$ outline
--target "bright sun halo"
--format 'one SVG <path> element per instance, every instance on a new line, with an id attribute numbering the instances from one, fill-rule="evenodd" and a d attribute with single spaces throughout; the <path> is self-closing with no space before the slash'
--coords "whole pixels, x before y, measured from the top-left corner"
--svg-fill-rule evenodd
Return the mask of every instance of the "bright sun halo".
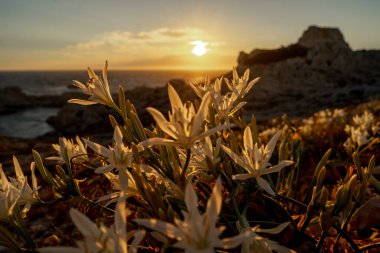
<path id="1" fill-rule="evenodd" d="M 192 53 L 197 56 L 202 56 L 206 54 L 208 50 L 207 49 L 206 47 L 207 45 L 208 44 L 202 41 L 199 40 L 191 42 L 192 46 L 193 44 L 194 46 L 192 50 Z"/>

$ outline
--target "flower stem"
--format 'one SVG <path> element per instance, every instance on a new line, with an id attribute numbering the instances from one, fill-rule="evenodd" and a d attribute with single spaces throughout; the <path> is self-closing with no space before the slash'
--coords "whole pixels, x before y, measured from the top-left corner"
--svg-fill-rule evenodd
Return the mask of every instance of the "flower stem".
<path id="1" fill-rule="evenodd" d="M 349 244 L 350 242 L 351 247 L 353 248 L 355 252 L 361 252 L 361 251 L 355 242 L 351 239 L 349 235 L 344 231 L 336 224 L 333 225 L 334 229 L 336 229 L 338 233 L 344 237 Z"/>
<path id="2" fill-rule="evenodd" d="M 327 234 L 325 231 L 323 231 L 316 247 L 316 251 L 314 252 L 320 252 L 321 248 L 323 245 L 324 240 Z"/>
<path id="3" fill-rule="evenodd" d="M 186 154 L 186 160 L 183 168 L 181 173 L 181 177 L 184 177 L 187 169 L 188 168 L 191 156 L 191 149 L 189 149 L 191 148 L 187 149 Z"/>

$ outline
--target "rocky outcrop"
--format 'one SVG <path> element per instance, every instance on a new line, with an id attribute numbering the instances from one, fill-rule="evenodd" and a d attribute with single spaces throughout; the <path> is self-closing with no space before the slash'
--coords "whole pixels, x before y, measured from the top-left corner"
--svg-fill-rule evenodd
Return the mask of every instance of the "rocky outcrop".
<path id="1" fill-rule="evenodd" d="M 332 28 L 324 27 L 310 26 L 303 34 L 298 41 L 297 44 L 304 47 L 308 48 L 312 48 L 318 46 L 322 44 L 330 44 L 340 45 L 338 46 L 349 48 L 349 47 L 348 43 L 344 40 L 343 34 L 341 32 L 338 28 Z"/>
<path id="2" fill-rule="evenodd" d="M 290 58 L 299 57 L 306 57 L 308 49 L 302 45 L 296 44 L 272 50 L 261 49 L 257 49 L 253 50 L 249 55 L 244 52 L 240 52 L 238 59 L 238 64 L 248 66 L 255 64 L 267 64 L 271 63 L 285 60 Z"/>
<path id="3" fill-rule="evenodd" d="M 264 49 L 256 49 L 249 53 L 240 52 L 238 59 L 238 71 L 242 74 L 247 68 L 251 69 L 251 78 L 262 77 L 246 97 L 248 103 L 245 107 L 245 116 L 249 119 L 253 113 L 260 122 L 285 114 L 291 117 L 298 117 L 308 115 L 325 108 L 346 106 L 366 101 L 375 96 L 380 96 L 380 51 L 376 50 L 363 51 L 352 51 L 338 28 L 325 28 L 310 26 L 297 42 L 288 46 L 272 50 Z M 78 92 L 66 93 L 60 96 L 45 96 L 41 97 L 24 95 L 19 88 L 3 88 L 0 92 L 0 113 L 10 112 L 32 106 L 51 106 L 62 107 L 58 115 L 49 119 L 49 123 L 55 127 L 60 134 L 68 135 L 105 132 L 111 129 L 108 119 L 108 114 L 115 114 L 112 110 L 104 106 L 82 106 L 65 103 L 69 98 L 80 98 L 84 99 L 88 96 Z M 152 122 L 152 118 L 145 109 L 150 106 L 159 109 L 166 115 L 169 109 L 169 103 L 166 87 L 155 88 L 139 87 L 132 90 L 126 90 L 126 97 L 134 104 L 142 122 L 148 127 Z M 193 100 L 196 96 L 184 80 L 172 80 L 168 82 L 176 88 L 183 100 Z M 231 78 L 231 73 L 224 76 Z"/>
<path id="4" fill-rule="evenodd" d="M 380 50 L 364 51 L 352 51 L 342 34 L 337 28 L 325 28 L 310 26 L 303 34 L 297 43 L 283 48 L 272 50 L 254 50 L 249 54 L 240 53 L 238 60 L 238 71 L 242 74 L 247 68 L 251 69 L 252 77 L 262 77 L 247 96 L 246 117 L 250 117 L 253 113 L 260 120 L 265 120 L 285 114 L 291 117 L 297 117 L 307 115 L 324 108 L 350 105 L 366 101 L 380 95 Z M 301 48 L 307 50 L 306 54 L 284 54 L 287 49 L 290 53 L 292 48 Z"/>
<path id="5" fill-rule="evenodd" d="M 4 114 L 13 113 L 20 110 L 32 107 L 61 107 L 66 104 L 68 100 L 74 96 L 80 98 L 85 98 L 86 96 L 78 92 L 67 92 L 60 95 L 52 95 L 40 96 L 28 95 L 23 92 L 20 87 L 5 87 L 0 89 L 0 114 Z"/>

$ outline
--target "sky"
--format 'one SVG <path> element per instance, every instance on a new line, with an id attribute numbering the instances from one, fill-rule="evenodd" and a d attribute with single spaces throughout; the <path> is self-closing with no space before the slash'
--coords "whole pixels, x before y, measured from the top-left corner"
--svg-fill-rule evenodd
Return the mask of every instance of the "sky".
<path id="1" fill-rule="evenodd" d="M 353 49 L 380 49 L 380 33 L 378 27 L 380 23 L 380 1 L 376 0 L 248 0 L 135 0 L 0 0 L 0 70 L 80 70 L 88 67 L 99 68 L 108 60 L 110 69 L 155 70 L 175 69 L 220 70 L 228 70 L 237 64 L 237 57 L 240 51 L 249 52 L 255 48 L 274 48 L 295 43 L 309 25 L 339 27 L 347 41 Z M 194 41 L 201 41 L 207 52 L 201 56 L 191 53 L 195 46 Z"/>

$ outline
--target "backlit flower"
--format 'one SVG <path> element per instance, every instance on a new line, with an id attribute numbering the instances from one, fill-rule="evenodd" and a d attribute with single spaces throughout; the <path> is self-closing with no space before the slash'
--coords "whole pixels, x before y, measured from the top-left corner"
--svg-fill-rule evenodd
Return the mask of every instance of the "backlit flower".
<path id="1" fill-rule="evenodd" d="M 13 157 L 13 161 L 16 177 L 17 178 L 9 177 L 9 180 L 8 180 L 0 164 L 0 191 L 2 200 L 1 201 L 4 208 L 2 211 L 1 218 L 5 213 L 7 209 L 9 214 L 16 204 L 21 207 L 22 214 L 25 214 L 30 208 L 32 204 L 38 201 L 38 192 L 37 181 L 34 172 L 34 163 L 31 164 L 32 180 L 32 187 L 30 187 L 18 161 L 14 155 Z"/>
<path id="2" fill-rule="evenodd" d="M 207 203 L 206 211 L 201 215 L 198 209 L 198 199 L 191 183 L 186 184 L 185 200 L 187 212 L 183 211 L 184 221 L 176 219 L 173 225 L 156 219 L 136 219 L 136 223 L 159 232 L 170 238 L 178 240 L 172 247 L 183 249 L 187 253 L 195 253 L 199 252 L 204 253 L 213 253 L 216 248 L 224 248 L 226 249 L 238 246 L 243 240 L 244 236 L 240 235 L 236 237 L 221 239 L 219 237 L 225 227 L 215 227 L 220 214 L 222 205 L 222 187 L 220 178 L 218 178 Z"/>
<path id="3" fill-rule="evenodd" d="M 53 144 L 52 147 L 57 151 L 58 155 L 59 156 L 56 156 L 48 157 L 47 160 L 56 160 L 63 163 L 65 162 L 64 159 L 63 155 L 66 151 L 67 153 L 68 162 L 70 162 L 72 158 L 76 157 L 81 160 L 79 161 L 84 161 L 88 160 L 86 148 L 86 146 L 81 140 L 78 136 L 75 138 L 76 144 L 73 139 L 68 139 L 64 137 L 59 138 L 59 144 Z"/>
<path id="4" fill-rule="evenodd" d="M 75 80 L 73 81 L 75 86 L 81 89 L 85 94 L 90 95 L 89 99 L 87 100 L 75 99 L 71 99 L 67 102 L 74 103 L 84 105 L 103 104 L 111 107 L 115 107 L 115 104 L 113 100 L 111 95 L 107 77 L 107 71 L 108 64 L 107 60 L 103 69 L 102 78 L 99 78 L 91 68 L 88 68 L 88 73 L 90 80 L 85 84 Z"/>
<path id="5" fill-rule="evenodd" d="M 257 78 L 248 83 L 250 71 L 247 69 L 241 78 L 239 76 L 235 67 L 233 70 L 233 77 L 232 81 L 231 81 L 226 78 L 225 77 L 225 81 L 228 87 L 232 92 L 233 96 L 237 98 L 243 98 L 250 90 L 252 88 L 254 84 L 258 82 L 260 78 Z"/>
<path id="6" fill-rule="evenodd" d="M 169 114 L 169 121 L 156 109 L 149 107 L 147 110 L 155 120 L 157 124 L 171 139 L 155 137 L 147 140 L 139 144 L 145 147 L 149 147 L 155 145 L 173 145 L 182 147 L 189 150 L 193 145 L 193 144 L 207 136 L 211 135 L 220 130 L 227 128 L 227 125 L 220 126 L 204 131 L 204 124 L 208 114 L 208 108 L 211 101 L 210 94 L 208 93 L 203 96 L 198 112 L 196 112 L 194 105 L 190 102 L 183 104 L 179 96 L 175 90 L 171 85 L 168 85 L 168 92 L 172 110 Z"/>
<path id="7" fill-rule="evenodd" d="M 243 174 L 238 174 L 231 176 L 235 180 L 245 180 L 251 178 L 255 178 L 259 186 L 267 192 L 272 195 L 274 195 L 274 192 L 267 181 L 260 176 L 272 173 L 277 172 L 283 168 L 292 164 L 293 164 L 293 161 L 285 160 L 282 161 L 278 164 L 272 167 L 269 161 L 276 145 L 277 141 L 281 134 L 281 131 L 278 131 L 271 139 L 266 146 L 262 145 L 263 146 L 258 147 L 257 143 L 253 144 L 253 140 L 251 130 L 248 126 L 244 132 L 244 148 L 242 151 L 242 156 L 235 153 L 229 148 L 223 145 L 221 147 L 227 155 L 229 155 L 232 160 L 247 171 L 249 173 Z"/>
<path id="8" fill-rule="evenodd" d="M 49 247 L 38 249 L 39 252 L 44 253 L 66 252 L 71 253 L 97 253 L 101 252 L 108 253 L 126 253 L 128 252 L 137 253 L 137 247 L 141 242 L 145 235 L 145 231 L 141 230 L 127 232 L 127 212 L 125 204 L 126 204 L 126 195 L 128 187 L 128 180 L 126 174 L 121 170 L 120 179 L 121 191 L 119 200 L 116 205 L 115 211 L 114 224 L 108 228 L 103 224 L 98 225 L 90 220 L 86 215 L 74 209 L 70 209 L 70 215 L 73 222 L 81 233 L 83 237 L 83 241 L 77 241 L 78 248 L 70 247 Z M 134 237 L 130 245 L 126 243 L 133 237 Z"/>
<path id="9" fill-rule="evenodd" d="M 106 159 L 107 165 L 100 167 L 96 169 L 96 173 L 103 173 L 108 172 L 115 168 L 118 170 L 124 170 L 131 166 L 133 161 L 133 154 L 132 150 L 128 147 L 124 145 L 123 140 L 123 136 L 119 126 L 115 126 L 113 140 L 113 146 L 108 148 L 94 142 L 87 140 L 83 140 L 87 145 L 98 154 L 102 156 Z"/>

